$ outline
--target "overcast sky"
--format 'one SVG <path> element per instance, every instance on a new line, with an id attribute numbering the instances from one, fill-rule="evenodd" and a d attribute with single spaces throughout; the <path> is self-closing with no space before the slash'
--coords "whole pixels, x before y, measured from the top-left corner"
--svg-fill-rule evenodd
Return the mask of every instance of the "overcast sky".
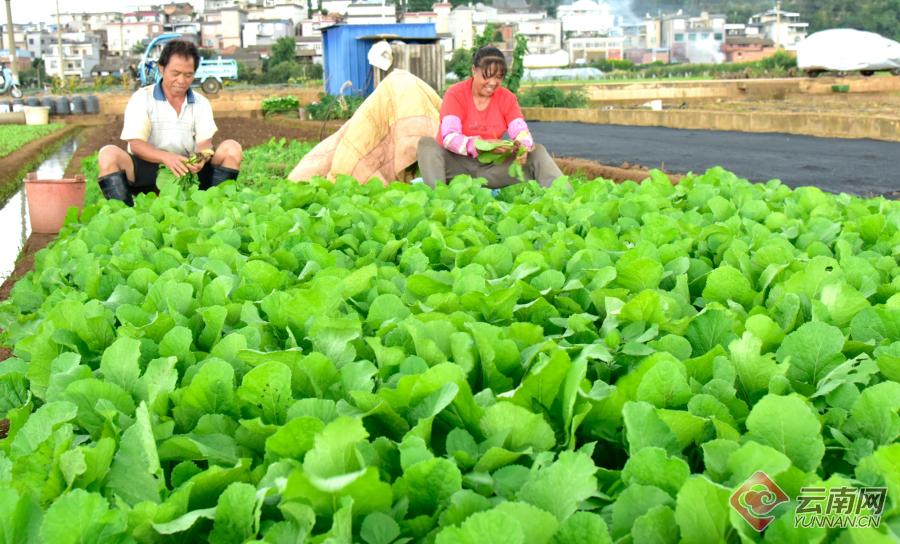
<path id="1" fill-rule="evenodd" d="M 58 0 L 60 12 L 82 12 L 127 11 L 137 6 L 148 6 L 152 4 L 164 4 L 169 2 L 165 0 L 143 2 L 139 1 L 95 0 Z M 56 5 L 56 0 L 11 0 L 14 23 L 40 22 L 38 21 L 51 22 L 55 21 Z M 6 23 L 5 5 L 0 1 L 0 20 Z M 190 0 L 197 10 L 203 7 L 203 0 Z"/>

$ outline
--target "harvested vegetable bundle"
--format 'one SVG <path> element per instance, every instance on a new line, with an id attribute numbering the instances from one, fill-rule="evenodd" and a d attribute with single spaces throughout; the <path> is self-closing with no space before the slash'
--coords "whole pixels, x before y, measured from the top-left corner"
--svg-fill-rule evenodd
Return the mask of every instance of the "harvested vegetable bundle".
<path id="1" fill-rule="evenodd" d="M 502 164 L 511 160 L 508 170 L 508 174 L 520 182 L 526 182 L 522 165 L 518 159 L 527 154 L 527 149 L 514 140 L 500 140 L 492 142 L 478 139 L 475 143 L 475 147 L 479 151 L 478 160 L 483 164 Z M 496 150 L 504 150 L 499 152 Z"/>
<path id="2" fill-rule="evenodd" d="M 210 148 L 201 150 L 191 155 L 184 163 L 191 166 L 201 164 L 211 159 L 214 154 L 214 150 Z M 189 187 L 198 185 L 199 181 L 196 174 L 189 172 L 182 176 L 173 176 L 177 184 L 184 189 L 188 189 Z M 166 168 L 162 165 L 160 165 L 161 170 Z"/>

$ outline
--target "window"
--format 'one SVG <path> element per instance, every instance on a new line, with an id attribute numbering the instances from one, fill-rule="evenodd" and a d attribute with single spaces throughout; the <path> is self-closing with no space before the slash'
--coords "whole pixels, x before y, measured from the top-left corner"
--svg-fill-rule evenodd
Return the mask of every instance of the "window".
<path id="1" fill-rule="evenodd" d="M 697 41 L 697 34 L 695 33 L 689 33 L 688 36 L 688 40 L 691 41 Z"/>
<path id="2" fill-rule="evenodd" d="M 714 39 L 717 41 L 723 41 L 723 34 L 721 33 L 715 33 L 714 35 Z"/>
<path id="3" fill-rule="evenodd" d="M 676 33 L 674 36 L 674 41 L 677 42 L 683 42 L 684 40 L 684 35 L 681 33 Z"/>

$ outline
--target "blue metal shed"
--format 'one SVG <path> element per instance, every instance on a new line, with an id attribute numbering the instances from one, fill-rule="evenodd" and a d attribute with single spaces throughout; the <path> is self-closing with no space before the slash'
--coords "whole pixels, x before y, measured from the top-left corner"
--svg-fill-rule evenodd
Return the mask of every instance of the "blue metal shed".
<path id="1" fill-rule="evenodd" d="M 325 89 L 329 95 L 339 95 L 342 85 L 348 80 L 352 82 L 352 89 L 344 89 L 344 94 L 370 94 L 374 89 L 372 66 L 368 64 L 367 55 L 374 42 L 370 39 L 363 39 L 375 36 L 390 36 L 396 39 L 405 40 L 428 39 L 432 40 L 437 38 L 434 23 L 402 23 L 398 24 L 370 24 L 362 25 L 340 24 L 322 28 Z"/>

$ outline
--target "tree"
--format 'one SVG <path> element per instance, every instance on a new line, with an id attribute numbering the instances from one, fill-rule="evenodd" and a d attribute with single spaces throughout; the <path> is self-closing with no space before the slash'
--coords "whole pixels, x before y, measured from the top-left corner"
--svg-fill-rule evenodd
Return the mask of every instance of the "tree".
<path id="1" fill-rule="evenodd" d="M 269 61 L 269 65 L 274 66 L 286 61 L 296 62 L 296 40 L 292 37 L 283 37 L 278 39 L 272 47 L 272 51 Z"/>
<path id="2" fill-rule="evenodd" d="M 468 49 L 458 49 L 454 51 L 448 66 L 449 71 L 457 75 L 460 80 L 465 79 L 469 76 L 472 66 L 472 51 Z"/>
<path id="3" fill-rule="evenodd" d="M 524 55 L 528 52 L 527 39 L 521 34 L 516 34 L 516 43 L 513 54 L 512 64 L 505 80 L 505 85 L 511 92 L 515 93 L 518 91 L 524 72 Z"/>

